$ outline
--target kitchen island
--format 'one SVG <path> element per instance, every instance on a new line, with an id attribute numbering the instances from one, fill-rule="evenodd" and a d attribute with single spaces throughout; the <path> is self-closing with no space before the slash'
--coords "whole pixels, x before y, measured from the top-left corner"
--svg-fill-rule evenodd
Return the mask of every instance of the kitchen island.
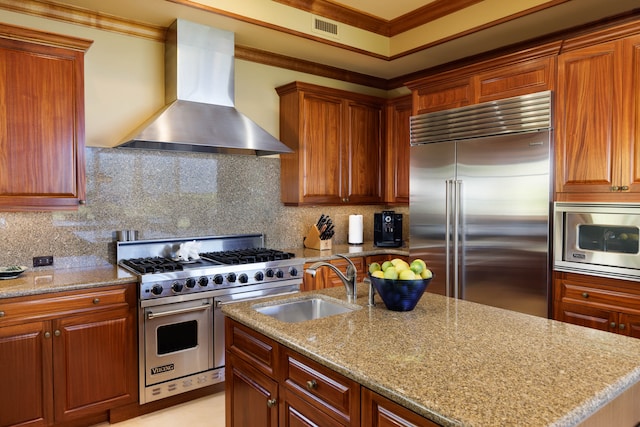
<path id="1" fill-rule="evenodd" d="M 227 305 L 222 310 L 228 317 L 346 378 L 442 426 L 556 426 L 597 425 L 635 426 L 640 420 L 640 340 L 519 313 L 426 293 L 412 312 L 394 312 L 387 310 L 377 295 L 375 307 L 367 306 L 367 287 L 359 283 L 358 303 L 362 308 L 353 312 L 297 323 L 284 323 L 251 309 L 256 301 Z M 298 294 L 295 299 L 313 294 L 345 300 L 343 287 Z M 261 300 L 258 304 L 268 304 L 290 296 Z"/>

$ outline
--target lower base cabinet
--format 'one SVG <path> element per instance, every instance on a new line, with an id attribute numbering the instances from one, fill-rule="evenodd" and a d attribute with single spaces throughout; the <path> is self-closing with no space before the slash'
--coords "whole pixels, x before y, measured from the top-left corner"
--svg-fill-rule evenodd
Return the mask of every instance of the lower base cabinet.
<path id="1" fill-rule="evenodd" d="M 554 277 L 554 319 L 583 326 L 633 337 L 640 338 L 640 285 L 635 282 L 569 273 L 563 273 L 555 272 Z"/>
<path id="2" fill-rule="evenodd" d="M 225 385 L 226 427 L 257 426 L 282 427 L 307 426 L 330 427 L 337 426 L 367 427 L 376 426 L 415 426 L 434 427 L 438 425 L 345 377 L 283 346 L 271 339 L 229 318 L 225 318 L 226 361 L 225 372 L 226 380 Z"/>
<path id="3" fill-rule="evenodd" d="M 49 296 L 23 297 L 0 300 L 0 426 L 64 426 L 89 425 L 108 419 L 109 409 L 137 401 L 137 367 L 136 284 L 104 288 L 94 291 L 56 293 Z"/>

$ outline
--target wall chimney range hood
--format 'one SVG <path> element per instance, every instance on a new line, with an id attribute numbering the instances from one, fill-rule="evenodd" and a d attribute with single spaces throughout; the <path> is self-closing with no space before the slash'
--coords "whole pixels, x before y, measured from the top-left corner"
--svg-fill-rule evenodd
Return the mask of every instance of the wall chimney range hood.
<path id="1" fill-rule="evenodd" d="M 165 97 L 167 105 L 129 135 L 118 147 L 129 148 L 215 153 L 268 155 L 293 152 L 292 150 L 236 109 L 234 105 L 234 33 L 179 19 L 168 28 L 165 46 Z"/>

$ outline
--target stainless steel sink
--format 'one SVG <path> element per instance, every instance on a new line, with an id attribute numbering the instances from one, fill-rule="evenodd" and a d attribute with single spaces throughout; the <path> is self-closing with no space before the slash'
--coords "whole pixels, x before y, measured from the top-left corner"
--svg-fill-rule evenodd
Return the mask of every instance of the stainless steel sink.
<path id="1" fill-rule="evenodd" d="M 361 308 L 360 306 L 344 303 L 337 300 L 333 301 L 315 296 L 311 296 L 301 299 L 289 299 L 273 304 L 267 303 L 252 305 L 253 309 L 261 313 L 272 317 L 283 322 L 290 323 L 295 323 L 322 318 L 335 315 L 347 313 Z"/>

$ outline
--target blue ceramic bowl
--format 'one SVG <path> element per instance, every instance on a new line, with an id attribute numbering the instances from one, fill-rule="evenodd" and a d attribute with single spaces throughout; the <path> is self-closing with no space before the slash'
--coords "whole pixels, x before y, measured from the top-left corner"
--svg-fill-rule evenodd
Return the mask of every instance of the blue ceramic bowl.
<path id="1" fill-rule="evenodd" d="M 369 278 L 383 301 L 387 309 L 394 311 L 409 311 L 413 310 L 425 291 L 432 278 L 427 279 L 409 280 L 397 280 L 385 279 L 373 277 L 369 274 Z"/>

